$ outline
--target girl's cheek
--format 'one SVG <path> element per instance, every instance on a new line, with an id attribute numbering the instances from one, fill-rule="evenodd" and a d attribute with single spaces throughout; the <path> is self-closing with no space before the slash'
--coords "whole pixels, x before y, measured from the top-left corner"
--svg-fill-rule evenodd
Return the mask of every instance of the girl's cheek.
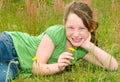
<path id="1" fill-rule="evenodd" d="M 85 41 L 89 36 L 87 33 L 84 37 Z"/>
<path id="2" fill-rule="evenodd" d="M 66 36 L 71 36 L 72 34 L 72 32 L 66 32 Z"/>

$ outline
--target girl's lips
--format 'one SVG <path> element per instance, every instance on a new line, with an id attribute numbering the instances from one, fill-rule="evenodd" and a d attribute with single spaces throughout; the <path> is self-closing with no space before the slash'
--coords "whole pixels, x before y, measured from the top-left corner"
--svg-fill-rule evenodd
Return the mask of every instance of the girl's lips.
<path id="1" fill-rule="evenodd" d="M 81 38 L 77 39 L 76 38 L 72 38 L 72 41 L 76 43 L 82 42 L 81 41 L 82 39 Z"/>

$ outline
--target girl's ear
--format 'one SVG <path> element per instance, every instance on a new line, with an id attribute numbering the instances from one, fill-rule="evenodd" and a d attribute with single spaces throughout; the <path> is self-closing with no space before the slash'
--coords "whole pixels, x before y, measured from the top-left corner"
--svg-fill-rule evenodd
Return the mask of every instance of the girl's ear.
<path id="1" fill-rule="evenodd" d="M 94 21 L 93 20 L 91 25 L 92 29 L 90 31 L 90 32 L 94 32 L 98 27 L 98 23 Z"/>

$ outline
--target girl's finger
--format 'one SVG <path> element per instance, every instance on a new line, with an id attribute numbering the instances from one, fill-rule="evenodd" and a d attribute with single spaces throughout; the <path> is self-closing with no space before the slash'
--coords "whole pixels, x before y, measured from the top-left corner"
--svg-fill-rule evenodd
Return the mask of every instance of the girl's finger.
<path id="1" fill-rule="evenodd" d="M 66 59 L 62 59 L 58 62 L 61 63 L 71 64 L 72 63 L 68 60 Z"/>
<path id="2" fill-rule="evenodd" d="M 75 59 L 71 56 L 66 55 L 62 58 L 65 59 L 69 59 L 67 60 Z"/>

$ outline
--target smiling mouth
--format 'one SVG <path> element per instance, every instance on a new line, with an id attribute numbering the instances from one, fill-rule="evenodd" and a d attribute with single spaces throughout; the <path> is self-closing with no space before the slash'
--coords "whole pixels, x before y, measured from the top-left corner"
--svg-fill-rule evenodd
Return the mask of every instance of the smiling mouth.
<path id="1" fill-rule="evenodd" d="M 77 43 L 81 42 L 82 38 L 72 38 L 72 41 L 76 43 Z"/>

